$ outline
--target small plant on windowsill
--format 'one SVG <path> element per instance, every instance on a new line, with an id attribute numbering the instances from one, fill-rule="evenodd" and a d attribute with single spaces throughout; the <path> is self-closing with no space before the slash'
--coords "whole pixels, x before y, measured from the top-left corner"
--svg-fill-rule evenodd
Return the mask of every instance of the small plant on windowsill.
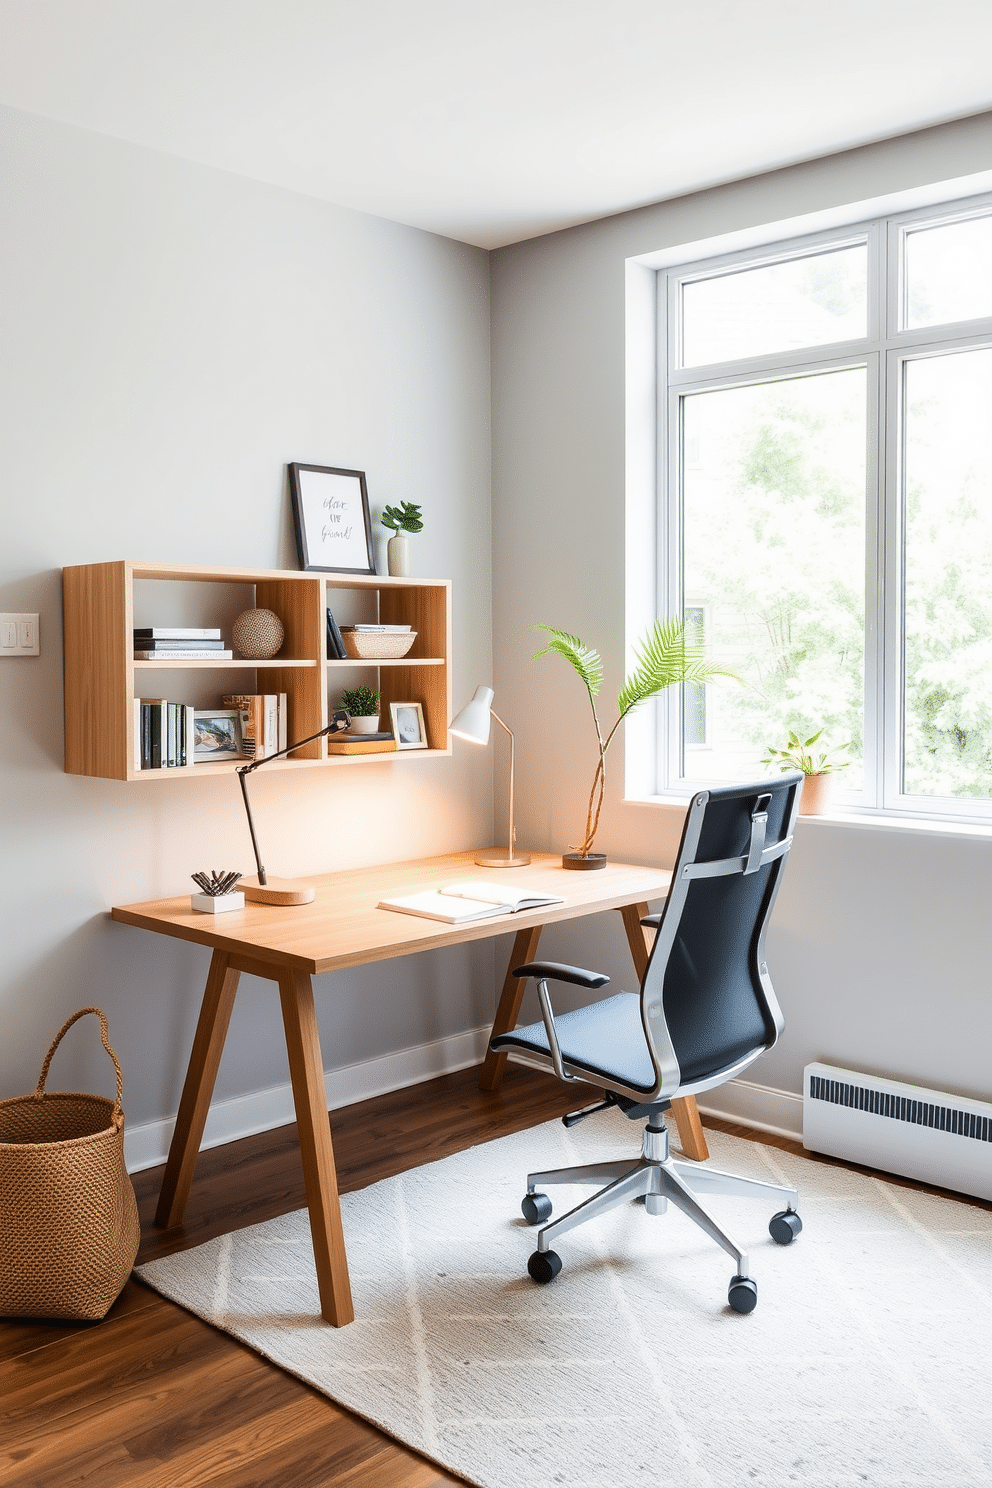
<path id="1" fill-rule="evenodd" d="M 379 692 L 364 686 L 348 689 L 342 692 L 340 706 L 346 710 L 351 717 L 350 732 L 374 732 L 378 730 L 381 705 L 381 696 Z"/>
<path id="2" fill-rule="evenodd" d="M 800 805 L 800 815 L 820 815 L 826 808 L 833 775 L 849 766 L 851 760 L 835 758 L 841 752 L 850 748 L 849 744 L 816 749 L 823 733 L 821 729 L 805 740 L 794 731 L 790 729 L 784 748 L 778 749 L 769 746 L 761 763 L 777 767 L 781 772 L 800 771 L 805 777 Z"/>
<path id="3" fill-rule="evenodd" d="M 734 677 L 734 673 L 704 660 L 704 649 L 695 638 L 698 628 L 677 617 L 665 621 L 657 620 L 634 649 L 636 665 L 617 697 L 618 718 L 605 736 L 597 713 L 596 698 L 603 680 L 604 667 L 599 653 L 574 636 L 543 624 L 534 628 L 548 632 L 553 639 L 533 660 L 555 650 L 570 663 L 587 690 L 596 733 L 598 761 L 588 802 L 584 835 L 578 848 L 562 856 L 563 867 L 582 869 L 605 867 L 606 854 L 590 852 L 598 827 L 605 794 L 605 767 L 607 750 L 625 718 L 641 704 L 671 686 L 687 682 L 703 683 L 717 676 Z"/>

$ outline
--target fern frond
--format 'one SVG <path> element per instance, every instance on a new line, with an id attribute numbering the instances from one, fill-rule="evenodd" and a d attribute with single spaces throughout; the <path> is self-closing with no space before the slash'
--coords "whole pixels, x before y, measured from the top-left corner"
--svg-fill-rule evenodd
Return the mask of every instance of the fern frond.
<path id="1" fill-rule="evenodd" d="M 685 620 L 676 617 L 665 621 L 657 620 L 634 649 L 636 665 L 618 696 L 618 707 L 621 719 L 646 700 L 673 685 L 685 682 L 704 682 L 715 676 L 734 677 L 733 673 L 724 668 L 706 661 L 704 647 L 687 637 Z"/>
<path id="2" fill-rule="evenodd" d="M 543 624 L 533 628 L 548 632 L 552 638 L 544 648 L 531 659 L 537 659 L 553 651 L 563 656 L 573 667 L 586 687 L 591 697 L 596 697 L 603 682 L 603 665 L 600 653 L 585 645 L 578 637 Z"/>

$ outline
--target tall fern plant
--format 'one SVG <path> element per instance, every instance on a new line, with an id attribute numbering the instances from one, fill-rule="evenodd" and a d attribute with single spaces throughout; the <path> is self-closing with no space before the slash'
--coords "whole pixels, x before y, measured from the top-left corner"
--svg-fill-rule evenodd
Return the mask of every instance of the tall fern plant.
<path id="1" fill-rule="evenodd" d="M 583 857 L 588 857 L 598 829 L 605 793 L 607 751 L 621 724 L 636 707 L 674 685 L 688 682 L 703 683 L 716 676 L 734 676 L 730 671 L 706 661 L 703 647 L 687 635 L 686 622 L 680 618 L 657 620 L 634 649 L 636 667 L 626 680 L 617 698 L 618 717 L 605 736 L 597 710 L 596 699 L 602 685 L 604 670 L 600 654 L 575 636 L 546 625 L 537 625 L 536 629 L 548 632 L 552 639 L 533 659 L 557 652 L 571 664 L 587 690 L 597 738 L 598 762 L 589 798 L 583 839 L 576 851 Z"/>

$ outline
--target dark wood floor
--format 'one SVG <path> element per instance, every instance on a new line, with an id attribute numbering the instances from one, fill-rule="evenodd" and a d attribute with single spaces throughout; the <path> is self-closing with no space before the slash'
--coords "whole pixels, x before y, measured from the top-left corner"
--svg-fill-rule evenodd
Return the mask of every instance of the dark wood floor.
<path id="1" fill-rule="evenodd" d="M 105 1320 L 94 1324 L 0 1322 L 0 1484 L 28 1488 L 65 1488 L 82 1483 L 114 1488 L 373 1488 L 432 1488 L 459 1482 L 242 1346 L 132 1279 Z M 480 1093 L 477 1070 L 465 1071 L 331 1113 L 340 1185 L 345 1192 L 492 1138 L 538 1124 L 582 1104 L 584 1097 L 542 1074 L 511 1066 L 498 1095 Z M 162 1169 L 135 1176 L 143 1234 L 139 1262 L 182 1249 L 224 1232 L 299 1208 L 304 1202 L 302 1172 L 293 1125 L 206 1152 L 199 1161 L 185 1225 L 179 1231 L 159 1232 L 151 1224 Z M 712 1120 L 707 1125 L 801 1153 L 799 1144 Z"/>

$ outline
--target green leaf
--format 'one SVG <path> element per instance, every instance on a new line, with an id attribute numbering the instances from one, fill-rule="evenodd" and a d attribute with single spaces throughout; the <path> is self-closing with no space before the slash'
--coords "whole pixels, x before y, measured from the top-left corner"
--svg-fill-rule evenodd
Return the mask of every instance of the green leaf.
<path id="1" fill-rule="evenodd" d="M 599 653 L 586 645 L 576 636 L 556 629 L 548 625 L 540 624 L 533 628 L 548 632 L 552 638 L 544 649 L 534 654 L 533 660 L 554 651 L 563 656 L 572 665 L 592 697 L 597 696 L 603 680 L 603 663 Z"/>
<path id="2" fill-rule="evenodd" d="M 421 517 L 421 508 L 417 504 L 406 502 L 401 502 L 400 507 L 385 506 L 381 519 L 381 524 L 395 531 L 403 530 L 412 533 L 419 533 L 423 528 L 424 524 Z"/>
<path id="3" fill-rule="evenodd" d="M 688 638 L 684 619 L 676 617 L 665 621 L 657 620 L 634 649 L 636 666 L 625 682 L 618 697 L 618 709 L 622 717 L 651 697 L 673 685 L 688 682 L 702 683 L 716 676 L 734 677 L 733 673 L 722 667 L 706 662 L 704 646 Z"/>

